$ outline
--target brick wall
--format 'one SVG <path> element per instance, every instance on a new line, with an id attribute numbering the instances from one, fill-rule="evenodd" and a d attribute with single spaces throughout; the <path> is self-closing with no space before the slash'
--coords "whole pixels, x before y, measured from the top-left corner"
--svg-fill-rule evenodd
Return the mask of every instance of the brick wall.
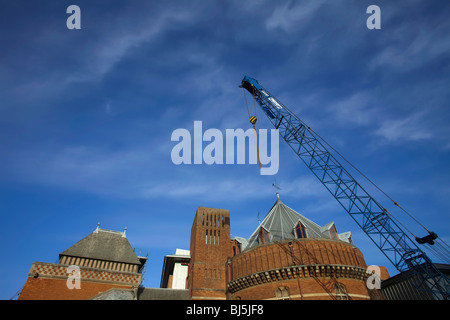
<path id="1" fill-rule="evenodd" d="M 142 275 L 138 273 L 112 271 L 85 267 L 80 267 L 80 289 L 69 289 L 67 286 L 67 280 L 70 274 L 66 273 L 68 265 L 54 264 L 39 262 L 34 262 L 28 275 L 28 278 L 18 300 L 85 300 L 112 288 L 117 288 L 130 289 L 133 287 L 138 287 L 140 283 Z"/>
<path id="2" fill-rule="evenodd" d="M 339 279 L 337 283 L 344 286 L 347 295 L 343 294 L 337 294 L 334 286 L 335 282 L 325 278 L 316 280 L 311 278 L 307 279 L 303 279 L 299 281 L 296 279 L 276 281 L 277 282 L 267 283 L 247 288 L 233 294 L 229 294 L 229 299 L 256 300 L 275 300 L 281 298 L 277 296 L 277 289 L 282 287 L 287 288 L 288 296 L 284 298 L 294 300 L 333 300 L 337 299 L 354 300 L 369 300 L 370 298 L 369 294 L 364 282 L 362 281 L 351 279 Z"/>
<path id="3" fill-rule="evenodd" d="M 258 246 L 233 257 L 231 261 L 230 281 L 243 276 L 264 270 L 275 269 L 295 264 L 300 265 L 331 264 L 357 266 L 364 268 L 367 267 L 363 256 L 360 250 L 354 246 L 341 241 L 322 239 L 313 240 L 307 239 L 298 239 L 292 241 L 286 241 Z M 290 242 L 292 243 L 292 248 L 288 246 Z"/>
<path id="4" fill-rule="evenodd" d="M 344 289 L 345 297 L 351 299 L 371 299 L 366 285 L 367 273 L 365 260 L 359 249 L 352 245 L 341 241 L 322 239 L 299 239 L 290 241 L 286 241 L 258 246 L 233 257 L 228 265 L 228 299 L 276 299 L 276 290 L 284 286 L 289 292 L 289 299 L 311 299 L 316 300 L 341 298 L 341 294 L 336 295 L 336 286 Z"/>
<path id="5" fill-rule="evenodd" d="M 188 270 L 188 277 L 187 282 L 192 299 L 226 299 L 226 263 L 232 251 L 231 247 L 230 230 L 230 215 L 228 210 L 198 207 L 191 230 L 191 239 L 190 250 L 191 258 Z"/>
<path id="6" fill-rule="evenodd" d="M 112 284 L 89 282 L 81 281 L 81 289 L 67 289 L 66 280 L 46 278 L 28 278 L 24 288 L 18 299 L 21 300 L 86 300 L 91 298 L 102 292 L 104 292 L 112 288 L 116 288 L 131 289 L 131 286 L 120 286 L 116 284 Z"/>

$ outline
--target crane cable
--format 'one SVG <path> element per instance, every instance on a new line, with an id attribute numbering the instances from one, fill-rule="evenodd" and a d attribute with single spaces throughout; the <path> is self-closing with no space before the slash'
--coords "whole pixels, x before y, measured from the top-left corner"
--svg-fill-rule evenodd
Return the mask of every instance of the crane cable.
<path id="1" fill-rule="evenodd" d="M 427 243 L 426 246 L 426 248 L 430 250 L 435 256 L 443 260 L 445 263 L 450 264 L 450 256 L 443 251 L 446 251 L 444 247 L 443 249 L 440 244 L 436 243 L 435 245 L 438 247 L 436 247 Z"/>
<path id="2" fill-rule="evenodd" d="M 255 100 L 254 87 L 252 87 L 253 91 L 254 103 L 255 115 L 253 116 L 250 115 L 249 108 L 246 97 L 245 93 L 245 89 L 243 87 L 243 92 L 247 110 L 250 122 L 252 125 L 254 130 L 256 146 L 257 151 L 257 155 L 259 167 L 261 170 L 261 163 L 260 159 L 259 148 L 257 132 L 256 127 L 255 125 L 257 120 L 256 113 L 256 107 Z"/>
<path id="3" fill-rule="evenodd" d="M 299 119 L 302 123 L 304 125 L 337 154 L 346 162 L 368 181 L 383 194 L 389 199 L 398 207 L 429 233 L 429 235 L 435 235 L 437 240 L 442 243 L 432 241 L 431 244 L 426 243 L 426 248 L 430 250 L 435 256 L 446 261 L 450 261 L 450 251 L 441 244 L 443 244 L 447 247 L 449 247 L 441 238 L 437 238 L 437 235 L 430 231 L 421 223 L 402 207 L 388 195 L 363 173 L 333 147 L 324 139 L 310 127 L 306 125 L 303 121 Z M 383 206 L 383 210 L 388 213 L 391 217 L 410 233 L 417 241 L 418 237 L 412 232 L 385 208 Z M 432 245 L 435 244 L 435 246 Z"/>
<path id="4" fill-rule="evenodd" d="M 244 99 L 245 99 L 248 115 L 253 126 L 255 133 L 255 137 L 256 135 L 256 130 L 255 126 L 256 120 L 256 116 L 250 116 L 250 114 L 244 88 L 243 89 Z M 316 135 L 328 145 L 346 161 L 353 167 L 353 165 L 341 155 L 330 145 L 321 137 L 316 133 Z M 255 88 L 252 86 L 254 102 L 255 113 L 256 115 L 256 107 L 255 100 L 256 102 Z M 299 119 L 302 124 L 310 130 L 315 133 L 314 131 L 301 120 Z M 401 222 L 399 221 L 388 212 L 387 209 L 383 208 L 384 210 L 385 211 L 389 213 L 397 222 L 401 224 Z M 406 251 L 406 250 L 400 242 L 397 243 L 402 247 L 402 249 Z M 259 153 L 258 142 L 257 145 L 258 159 L 259 161 Z M 415 238 L 415 235 L 404 226 L 405 229 L 408 230 Z M 259 163 L 260 167 L 261 169 L 261 163 Z"/>
<path id="5" fill-rule="evenodd" d="M 310 127 L 306 125 L 303 121 L 301 121 L 306 127 L 318 137 L 337 154 L 354 169 L 370 183 L 397 206 L 399 208 L 424 229 L 430 234 L 435 234 L 430 231 L 421 223 L 414 217 L 387 194 L 370 179 L 341 154 L 324 139 Z M 437 238 L 438 242 L 439 240 L 443 244 L 435 243 L 438 246 L 436 247 L 427 243 L 427 248 L 431 250 L 434 254 L 436 256 L 446 261 L 450 261 L 450 251 L 443 246 L 442 244 L 446 246 L 450 248 L 441 238 Z M 416 239 L 419 238 L 416 236 L 397 219 L 385 208 L 383 208 L 391 217 L 401 225 Z"/>
<path id="6" fill-rule="evenodd" d="M 357 168 L 348 160 L 332 146 L 316 132 L 314 130 L 301 120 L 299 119 L 302 123 L 305 126 L 312 132 L 329 147 L 354 169 L 362 176 L 368 181 L 384 195 L 390 200 L 392 201 L 392 203 L 398 207 L 430 234 L 433 233 L 429 230 L 412 215 L 401 206 L 385 192 L 363 173 Z M 415 237 L 413 238 L 417 238 L 413 233 L 396 219 L 387 209 L 383 208 L 387 213 L 399 223 Z M 441 240 L 447 247 L 449 246 Z"/>
<path id="7" fill-rule="evenodd" d="M 324 139 L 316 132 L 310 127 L 306 125 L 303 121 L 301 121 L 303 124 L 321 140 L 337 154 L 353 168 L 361 175 L 367 180 L 381 192 L 390 199 L 393 203 L 401 208 L 398 204 L 397 202 L 396 202 L 392 199 L 382 190 L 364 174 L 349 161 Z M 401 224 L 387 209 L 383 207 L 383 210 L 391 216 L 398 222 Z M 402 224 L 403 227 L 415 237 L 416 237 L 411 231 Z M 426 228 L 425 229 L 428 231 Z"/>
<path id="8" fill-rule="evenodd" d="M 302 124 L 312 132 L 321 140 L 327 145 L 346 162 L 368 181 L 377 189 L 390 200 L 399 208 L 424 229 L 431 235 L 435 235 L 434 233 L 430 231 L 421 223 L 387 194 L 380 188 L 376 184 L 357 168 L 331 145 L 310 127 L 300 119 L 296 117 Z M 450 251 L 448 250 L 440 244 L 432 241 L 432 243 L 437 245 L 434 247 L 426 243 L 428 248 L 434 252 L 434 255 L 438 256 L 442 259 L 446 260 L 450 260 Z M 255 126 L 256 120 L 256 104 L 255 106 L 256 98 L 255 93 L 255 89 L 252 85 L 253 96 L 254 100 L 255 116 L 250 116 L 250 114 L 244 88 L 243 89 L 244 97 L 246 104 L 248 115 L 254 129 L 257 147 L 258 160 L 260 168 L 261 168 L 259 153 L 259 149 L 257 139 L 257 135 Z M 403 224 L 386 209 L 387 208 L 382 207 L 385 212 L 387 213 L 398 223 L 414 237 L 417 241 L 418 237 Z M 442 242 L 446 247 L 450 248 L 445 242 L 436 236 L 436 240 Z"/>

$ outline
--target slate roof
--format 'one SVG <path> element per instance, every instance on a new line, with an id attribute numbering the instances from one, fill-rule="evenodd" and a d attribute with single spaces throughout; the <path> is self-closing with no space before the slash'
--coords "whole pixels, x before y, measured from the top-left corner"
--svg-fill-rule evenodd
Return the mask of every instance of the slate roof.
<path id="1" fill-rule="evenodd" d="M 296 239 L 295 228 L 299 221 L 305 227 L 307 238 L 321 238 L 330 239 L 331 237 L 329 231 L 333 226 L 335 222 L 331 222 L 322 227 L 300 214 L 283 203 L 280 199 L 277 192 L 277 200 L 263 220 L 253 233 L 248 240 L 243 238 L 235 237 L 243 246 L 242 250 L 256 246 L 260 244 L 259 236 L 261 228 L 265 229 L 269 234 L 270 242 L 293 239 Z M 338 235 L 339 240 L 349 242 L 351 234 L 349 231 Z"/>
<path id="2" fill-rule="evenodd" d="M 190 289 L 180 289 L 158 288 L 143 288 L 139 287 L 138 290 L 137 300 L 190 300 Z"/>
<path id="3" fill-rule="evenodd" d="M 89 299 L 90 300 L 190 300 L 190 289 L 179 289 L 157 288 L 148 288 L 140 287 L 136 289 L 129 289 L 113 288 L 99 294 Z"/>
<path id="4" fill-rule="evenodd" d="M 125 232 L 121 232 L 103 229 L 98 228 L 93 232 L 64 251 L 59 256 L 68 256 L 101 260 L 125 263 L 141 265 L 140 261 L 136 255 L 128 240 L 125 235 Z"/>

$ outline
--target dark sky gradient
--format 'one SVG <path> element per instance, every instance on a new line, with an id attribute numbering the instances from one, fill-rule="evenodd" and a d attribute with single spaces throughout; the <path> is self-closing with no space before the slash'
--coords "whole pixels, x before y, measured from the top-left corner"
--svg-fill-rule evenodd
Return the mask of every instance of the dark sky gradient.
<path id="1" fill-rule="evenodd" d="M 450 5 L 448 1 L 283 1 L 265 0 L 243 1 L 6 1 L 0 0 L 0 212 L 2 220 L 0 278 L 0 299 L 8 299 L 25 283 L 32 261 L 55 262 L 61 252 L 94 230 L 99 220 L 102 228 L 122 231 L 126 227 L 131 245 L 150 251 L 145 286 L 159 287 L 163 256 L 174 253 L 176 248 L 189 249 L 191 223 L 198 205 L 231 210 L 231 235 L 249 237 L 257 225 L 257 212 L 263 217 L 276 200 L 274 182 L 281 187 L 281 198 L 286 204 L 320 225 L 335 221 L 338 232 L 352 231 L 354 243 L 362 250 L 368 264 L 387 266 L 393 275 L 396 271 L 286 144 L 280 140 L 280 168 L 276 176 L 260 176 L 257 165 L 173 165 L 170 156 L 172 148 L 171 134 L 177 127 L 192 130 L 195 119 L 203 121 L 203 128 L 233 129 L 250 127 L 240 82 L 244 75 L 252 76 L 411 213 L 445 240 L 449 240 L 450 164 L 450 52 Z M 364 186 L 414 233 L 425 236 L 424 231 L 369 185 Z M 81 30 L 68 30 L 66 9 L 71 3 L 81 7 Z M 373 4 L 381 6 L 381 30 L 368 30 L 366 8 Z M 258 128 L 272 128 L 263 113 L 258 109 Z"/>

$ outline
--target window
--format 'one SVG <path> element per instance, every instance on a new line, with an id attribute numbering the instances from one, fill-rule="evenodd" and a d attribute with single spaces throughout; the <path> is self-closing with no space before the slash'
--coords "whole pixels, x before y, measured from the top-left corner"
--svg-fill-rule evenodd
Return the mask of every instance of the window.
<path id="1" fill-rule="evenodd" d="M 306 230 L 304 226 L 304 225 L 301 224 L 301 222 L 298 222 L 295 228 L 295 231 L 296 237 L 299 239 L 308 237 L 306 235 Z"/>
<path id="2" fill-rule="evenodd" d="M 262 227 L 260 228 L 259 239 L 261 244 L 268 243 L 270 242 L 269 233 L 269 232 Z"/>
<path id="3" fill-rule="evenodd" d="M 236 255 L 240 253 L 241 253 L 242 249 L 242 246 L 240 242 L 236 240 L 234 240 L 233 251 L 234 255 Z"/>
<path id="4" fill-rule="evenodd" d="M 275 294 L 277 299 L 280 300 L 288 300 L 290 299 L 289 295 L 288 288 L 283 286 L 284 287 L 278 287 L 276 290 Z"/>
<path id="5" fill-rule="evenodd" d="M 336 229 L 334 225 L 334 223 L 329 230 L 331 239 L 338 240 L 339 240 Z"/>
<path id="6" fill-rule="evenodd" d="M 335 285 L 334 283 L 334 287 L 336 298 L 336 300 L 349 300 L 349 297 L 347 293 L 346 289 L 344 285 L 340 283 L 336 283 Z"/>

